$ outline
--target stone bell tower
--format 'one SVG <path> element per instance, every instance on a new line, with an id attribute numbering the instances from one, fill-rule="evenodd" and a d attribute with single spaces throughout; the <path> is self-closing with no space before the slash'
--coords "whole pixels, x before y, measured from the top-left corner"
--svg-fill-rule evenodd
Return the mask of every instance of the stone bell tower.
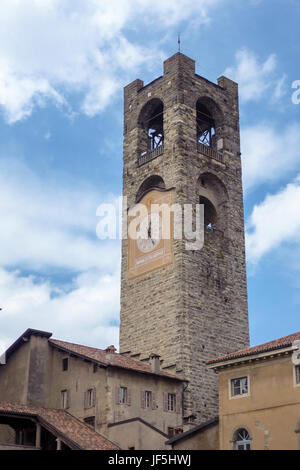
<path id="1" fill-rule="evenodd" d="M 195 61 L 178 52 L 164 62 L 164 75 L 146 85 L 140 80 L 136 80 L 124 88 L 124 157 L 123 192 L 130 208 L 139 202 L 172 201 L 179 204 L 204 204 L 204 247 L 200 250 L 186 250 L 185 240 L 176 239 L 160 244 L 147 239 L 143 244 L 131 245 L 130 240 L 123 240 L 122 251 L 120 352 L 140 360 L 148 360 L 152 352 L 160 355 L 162 368 L 171 373 L 181 374 L 190 382 L 185 392 L 184 414 L 196 414 L 199 423 L 218 414 L 217 377 L 207 367 L 208 360 L 248 346 L 249 342 L 243 206 L 239 122 L 238 85 L 225 77 L 218 78 L 218 84 L 213 83 L 195 73 Z"/>

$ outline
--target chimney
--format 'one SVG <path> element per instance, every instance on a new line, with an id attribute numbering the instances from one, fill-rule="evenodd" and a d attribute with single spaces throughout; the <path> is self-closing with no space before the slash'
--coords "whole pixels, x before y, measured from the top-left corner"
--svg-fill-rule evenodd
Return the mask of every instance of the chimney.
<path id="1" fill-rule="evenodd" d="M 195 422 L 196 418 L 197 417 L 193 414 L 189 414 L 191 415 L 185 415 L 183 418 L 183 430 L 184 432 L 194 428 L 195 427 L 197 423 Z"/>
<path id="2" fill-rule="evenodd" d="M 114 359 L 114 355 L 117 350 L 114 345 L 110 345 L 112 346 L 109 346 L 105 349 L 106 357 L 108 361 L 113 361 Z"/>
<path id="3" fill-rule="evenodd" d="M 160 372 L 160 356 L 154 353 L 150 355 L 150 364 L 151 368 L 154 373 L 159 374 Z"/>

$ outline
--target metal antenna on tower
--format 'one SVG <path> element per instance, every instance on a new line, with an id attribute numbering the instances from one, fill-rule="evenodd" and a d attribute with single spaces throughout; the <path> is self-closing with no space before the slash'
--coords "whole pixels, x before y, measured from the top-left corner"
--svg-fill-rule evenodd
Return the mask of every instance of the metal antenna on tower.
<path id="1" fill-rule="evenodd" d="M 178 33 L 178 52 L 181 52 L 181 42 L 180 33 Z"/>

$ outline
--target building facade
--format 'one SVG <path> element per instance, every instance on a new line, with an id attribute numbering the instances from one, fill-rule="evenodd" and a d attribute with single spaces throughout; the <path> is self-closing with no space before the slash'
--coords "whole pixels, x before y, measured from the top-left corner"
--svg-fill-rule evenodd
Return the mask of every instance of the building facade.
<path id="1" fill-rule="evenodd" d="M 148 239 L 142 241 L 123 240 L 122 252 L 120 351 L 127 356 L 145 360 L 154 351 L 160 355 L 163 369 L 182 376 L 190 382 L 185 392 L 184 410 L 187 415 L 193 412 L 198 422 L 215 417 L 218 411 L 217 384 L 215 374 L 207 368 L 207 361 L 214 357 L 232 352 L 249 344 L 244 235 L 244 227 L 239 122 L 238 85 L 223 76 L 215 84 L 196 74 L 194 61 L 178 52 L 164 63 L 164 75 L 145 86 L 141 80 L 135 80 L 124 89 L 124 149 L 123 194 L 131 211 L 135 211 L 138 203 L 143 203 L 149 211 L 152 204 L 179 204 L 182 209 L 185 204 L 202 204 L 204 208 L 205 241 L 203 249 L 187 249 L 186 240 L 175 237 L 172 231 L 169 240 L 153 239 L 148 225 Z M 124 217 L 124 234 L 131 220 Z"/>
<path id="2" fill-rule="evenodd" d="M 119 355 L 113 346 L 103 350 L 52 339 L 51 333 L 28 329 L 6 352 L 4 364 L 0 365 L 0 402 L 42 407 L 54 410 L 64 410 L 92 428 L 107 439 L 112 439 L 118 447 L 125 449 L 131 448 L 140 449 L 165 448 L 165 443 L 169 435 L 173 435 L 174 430 L 178 429 L 182 430 L 182 406 L 184 381 L 180 378 L 160 370 L 158 356 L 152 355 L 150 363 L 144 363 Z M 131 424 L 129 432 L 123 433 L 117 430 L 125 428 L 139 417 L 138 424 Z M 141 439 L 141 429 L 146 438 Z"/>
<path id="3" fill-rule="evenodd" d="M 289 336 L 223 357 L 217 359 L 210 362 L 210 366 L 219 374 L 219 437 L 221 450 L 300 450 L 300 332 Z"/>

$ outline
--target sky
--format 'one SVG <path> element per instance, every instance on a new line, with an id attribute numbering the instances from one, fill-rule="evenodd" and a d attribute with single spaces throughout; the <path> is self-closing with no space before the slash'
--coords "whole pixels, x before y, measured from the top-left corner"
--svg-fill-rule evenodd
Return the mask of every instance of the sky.
<path id="1" fill-rule="evenodd" d="M 247 258 L 250 332 L 252 345 L 300 331 L 300 44 L 299 36 L 300 0 L 94 0 L 0 0 L 0 221 L 0 353 L 29 327 L 49 331 L 57 338 L 102 348 L 118 342 L 120 279 L 120 241 L 99 239 L 96 234 L 97 208 L 101 203 L 116 202 L 122 191 L 123 87 L 137 78 L 149 82 L 162 74 L 162 61 L 177 52 L 177 34 L 181 33 L 181 51 L 196 61 L 196 72 L 214 82 L 223 74 L 239 83 Z"/>

